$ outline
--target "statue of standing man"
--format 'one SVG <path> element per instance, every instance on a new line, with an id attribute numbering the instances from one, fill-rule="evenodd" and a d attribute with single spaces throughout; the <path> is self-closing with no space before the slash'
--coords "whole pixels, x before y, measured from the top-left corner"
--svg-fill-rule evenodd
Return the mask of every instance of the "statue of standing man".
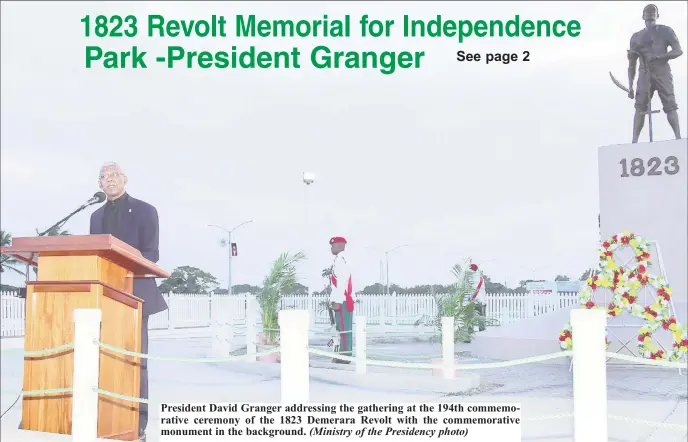
<path id="1" fill-rule="evenodd" d="M 642 10 L 646 28 L 632 35 L 628 52 L 629 65 L 628 70 L 629 90 L 628 95 L 631 99 L 635 98 L 635 112 L 633 126 L 633 143 L 637 143 L 645 121 L 645 116 L 648 111 L 651 98 L 657 92 L 670 125 L 675 135 L 676 139 L 680 139 L 680 129 L 672 74 L 668 61 L 680 57 L 683 53 L 679 42 L 675 33 L 671 27 L 656 24 L 659 15 L 657 5 L 649 4 Z M 636 66 L 639 59 L 637 91 L 634 91 L 633 84 L 636 73 Z"/>

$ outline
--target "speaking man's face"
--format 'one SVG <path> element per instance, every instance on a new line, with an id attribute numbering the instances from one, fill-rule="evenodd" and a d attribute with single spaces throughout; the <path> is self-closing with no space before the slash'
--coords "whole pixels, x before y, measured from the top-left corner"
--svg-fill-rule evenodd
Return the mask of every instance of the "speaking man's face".
<path id="1" fill-rule="evenodd" d="M 106 168 L 102 170 L 99 179 L 99 185 L 101 190 L 106 193 L 109 200 L 117 198 L 123 194 L 127 183 L 127 177 L 117 168 Z"/>

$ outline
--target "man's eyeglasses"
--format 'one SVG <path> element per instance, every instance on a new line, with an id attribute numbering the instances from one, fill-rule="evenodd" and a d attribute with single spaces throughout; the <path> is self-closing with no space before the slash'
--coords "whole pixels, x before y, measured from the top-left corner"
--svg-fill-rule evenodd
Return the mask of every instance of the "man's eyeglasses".
<path id="1" fill-rule="evenodd" d="M 99 179 L 102 181 L 106 181 L 112 178 L 113 179 L 117 179 L 123 176 L 121 173 L 115 172 L 113 173 L 112 173 L 100 175 Z"/>

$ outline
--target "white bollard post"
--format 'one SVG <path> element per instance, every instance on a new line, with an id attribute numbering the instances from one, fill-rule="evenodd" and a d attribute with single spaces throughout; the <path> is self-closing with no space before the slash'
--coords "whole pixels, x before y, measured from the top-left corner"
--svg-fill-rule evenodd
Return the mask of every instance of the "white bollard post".
<path id="1" fill-rule="evenodd" d="M 317 301 L 319 300 L 314 299 L 310 291 L 308 291 L 306 300 L 307 304 L 307 308 L 306 309 L 309 313 L 309 318 L 310 323 L 309 328 L 315 330 L 316 326 L 316 319 L 318 308 Z"/>
<path id="2" fill-rule="evenodd" d="M 211 326 L 212 348 L 212 353 L 213 357 L 220 357 L 224 356 L 222 353 L 222 341 L 224 340 L 222 324 L 219 322 L 218 318 L 211 318 Z"/>
<path id="3" fill-rule="evenodd" d="M 175 304 L 175 300 L 174 295 L 173 293 L 169 293 L 167 296 L 167 300 L 168 310 L 167 308 L 168 316 L 168 330 L 173 330 L 175 321 L 174 318 L 174 309 L 173 304 Z"/>
<path id="4" fill-rule="evenodd" d="M 444 368 L 444 379 L 452 379 L 455 377 L 454 360 L 454 317 L 441 317 L 442 335 L 442 356 Z"/>
<path id="5" fill-rule="evenodd" d="M 223 334 L 226 351 L 228 355 L 235 350 L 234 324 L 226 321 L 223 324 Z"/>
<path id="6" fill-rule="evenodd" d="M 74 343 L 72 409 L 72 424 L 71 433 L 73 442 L 93 442 L 97 439 L 98 421 L 98 394 L 96 390 L 99 386 L 99 367 L 100 347 L 97 343 L 100 339 L 100 330 L 102 314 L 101 309 L 75 309 L 74 314 Z"/>
<path id="7" fill-rule="evenodd" d="M 256 357 L 255 357 L 257 350 L 256 342 L 258 338 L 256 331 L 256 324 L 257 320 L 256 315 L 256 299 L 251 295 L 247 295 L 246 302 L 246 335 L 247 355 L 254 355 L 246 360 L 254 363 L 256 361 Z"/>
<path id="8" fill-rule="evenodd" d="M 367 370 L 366 363 L 367 352 L 366 349 L 366 316 L 356 316 L 355 321 L 354 340 L 355 342 L 356 374 L 365 374 Z"/>
<path id="9" fill-rule="evenodd" d="M 395 290 L 391 295 L 390 300 L 390 309 L 393 314 L 391 321 L 392 326 L 397 326 L 398 324 L 398 318 L 399 312 L 397 300 L 397 294 Z"/>
<path id="10" fill-rule="evenodd" d="M 280 381 L 281 387 L 281 402 L 289 404 L 303 404 L 309 402 L 309 355 L 308 350 L 309 312 L 305 310 L 281 310 L 278 314 L 278 321 L 281 332 L 280 346 L 281 350 L 281 377 Z"/>
<path id="11" fill-rule="evenodd" d="M 571 320 L 573 352 L 573 391 L 574 413 L 574 442 L 608 442 L 607 398 L 605 344 L 606 312 L 601 310 L 575 309 L 571 311 Z"/>

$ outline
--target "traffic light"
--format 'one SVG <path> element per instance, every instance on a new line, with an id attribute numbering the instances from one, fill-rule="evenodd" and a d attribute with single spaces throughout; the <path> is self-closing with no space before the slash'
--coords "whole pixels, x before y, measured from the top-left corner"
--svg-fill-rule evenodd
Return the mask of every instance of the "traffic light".
<path id="1" fill-rule="evenodd" d="M 231 243 L 231 255 L 234 257 L 238 255 L 237 250 L 237 244 L 235 243 Z"/>

